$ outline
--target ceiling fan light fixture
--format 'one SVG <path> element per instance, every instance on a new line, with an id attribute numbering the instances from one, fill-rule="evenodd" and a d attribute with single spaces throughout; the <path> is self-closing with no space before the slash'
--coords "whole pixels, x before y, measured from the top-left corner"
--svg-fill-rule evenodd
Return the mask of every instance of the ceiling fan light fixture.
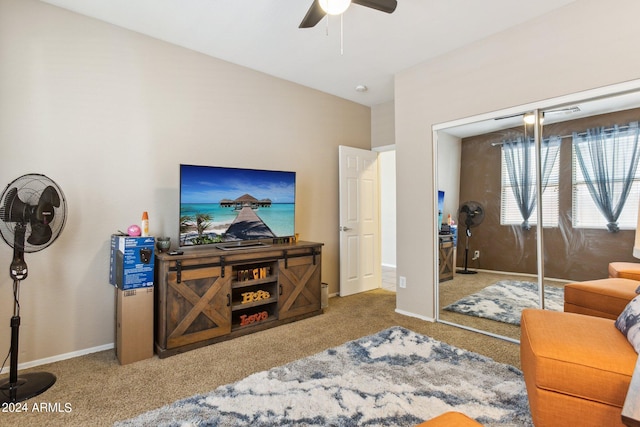
<path id="1" fill-rule="evenodd" d="M 319 0 L 319 5 L 327 14 L 332 15 L 340 15 L 346 11 L 351 4 L 351 0 Z"/>

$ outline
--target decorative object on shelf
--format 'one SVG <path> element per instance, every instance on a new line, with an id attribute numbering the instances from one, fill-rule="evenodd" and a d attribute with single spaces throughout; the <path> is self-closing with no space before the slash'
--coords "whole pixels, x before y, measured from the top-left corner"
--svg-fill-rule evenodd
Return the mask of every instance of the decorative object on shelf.
<path id="1" fill-rule="evenodd" d="M 142 215 L 141 222 L 141 236 L 145 237 L 149 236 L 149 223 L 148 212 L 144 211 Z"/>
<path id="2" fill-rule="evenodd" d="M 261 268 L 246 269 L 242 269 L 237 271 L 237 281 L 242 281 L 255 280 L 265 278 L 270 274 L 270 267 L 259 267 Z"/>
<path id="3" fill-rule="evenodd" d="M 296 232 L 296 235 L 294 235 L 286 237 L 274 238 L 272 241 L 273 244 L 293 244 L 298 242 L 299 235 Z"/>
<path id="4" fill-rule="evenodd" d="M 135 224 L 133 224 L 127 228 L 127 234 L 132 237 L 137 237 L 141 236 L 141 230 L 139 226 Z"/>
<path id="5" fill-rule="evenodd" d="M 269 316 L 267 311 L 261 311 L 261 312 L 250 315 L 241 315 L 240 318 L 240 326 L 245 326 L 254 323 L 266 320 Z"/>
<path id="6" fill-rule="evenodd" d="M 156 240 L 156 246 L 159 252 L 165 252 L 169 250 L 171 245 L 170 237 L 157 237 Z"/>
<path id="7" fill-rule="evenodd" d="M 241 304 L 245 304 L 257 301 L 266 300 L 270 298 L 271 296 L 269 292 L 262 290 L 257 290 L 259 291 L 251 292 L 245 292 L 241 294 L 243 298 Z"/>

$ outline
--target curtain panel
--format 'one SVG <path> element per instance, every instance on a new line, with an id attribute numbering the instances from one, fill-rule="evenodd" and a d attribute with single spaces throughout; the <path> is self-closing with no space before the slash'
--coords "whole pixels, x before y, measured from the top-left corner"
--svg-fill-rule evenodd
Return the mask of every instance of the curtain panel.
<path id="1" fill-rule="evenodd" d="M 536 205 L 537 194 L 536 175 L 536 162 L 535 141 L 533 137 L 527 136 L 522 136 L 509 140 L 502 141 L 502 147 L 512 191 L 523 220 L 521 227 L 525 230 L 530 230 L 529 219 Z M 552 136 L 541 141 L 541 166 L 542 192 L 547 187 L 553 166 L 558 156 L 561 138 L 557 136 Z"/>
<path id="2" fill-rule="evenodd" d="M 590 195 L 593 201 L 606 220 L 607 229 L 611 232 L 619 232 L 618 219 L 623 209 L 636 174 L 640 152 L 638 144 L 639 131 L 638 122 L 633 122 L 623 126 L 616 125 L 610 128 L 601 127 L 590 129 L 582 133 L 573 132 L 573 146 L 576 158 Z"/>

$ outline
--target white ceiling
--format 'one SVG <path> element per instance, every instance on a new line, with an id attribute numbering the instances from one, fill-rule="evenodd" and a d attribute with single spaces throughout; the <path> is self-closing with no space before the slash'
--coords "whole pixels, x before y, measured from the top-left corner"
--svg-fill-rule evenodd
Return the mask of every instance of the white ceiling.
<path id="1" fill-rule="evenodd" d="M 313 0 L 40 0 L 54 5 L 193 50 L 369 106 L 393 100 L 393 77 L 397 72 L 517 25 L 570 3 L 576 0 L 539 0 L 531 1 L 501 0 L 399 0 L 396 12 L 388 14 L 353 4 L 343 16 L 343 32 L 340 17 L 325 18 L 311 30 L 297 28 Z M 355 91 L 356 85 L 366 85 L 369 90 L 363 93 Z M 341 55 L 341 34 L 343 50 Z"/>

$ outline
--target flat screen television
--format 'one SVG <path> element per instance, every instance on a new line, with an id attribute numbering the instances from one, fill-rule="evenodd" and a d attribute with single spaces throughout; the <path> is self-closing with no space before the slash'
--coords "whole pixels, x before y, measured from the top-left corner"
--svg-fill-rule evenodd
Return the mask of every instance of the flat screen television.
<path id="1" fill-rule="evenodd" d="M 193 165 L 180 164 L 180 223 L 179 242 L 180 246 L 215 245 L 223 249 L 228 249 L 269 243 L 277 239 L 285 239 L 295 235 L 295 190 L 296 172 Z"/>

